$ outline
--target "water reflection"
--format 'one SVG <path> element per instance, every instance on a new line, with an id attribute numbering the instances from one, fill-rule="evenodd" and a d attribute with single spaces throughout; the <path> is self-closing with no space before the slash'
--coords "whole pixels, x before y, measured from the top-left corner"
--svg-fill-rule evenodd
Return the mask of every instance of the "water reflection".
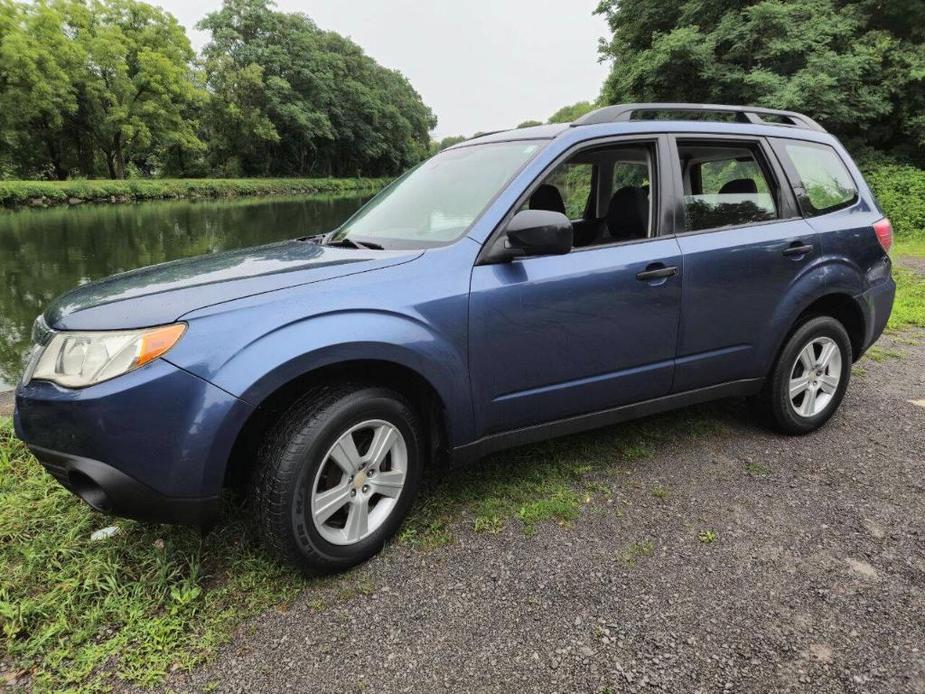
<path id="1" fill-rule="evenodd" d="M 331 230 L 349 216 L 367 197 L 336 197 L 312 196 L 211 201 L 183 201 L 0 212 L 0 389 L 12 388 L 22 371 L 24 354 L 29 345 L 32 320 L 57 296 L 78 285 L 115 273 L 169 260 L 223 250 L 252 246 Z"/>

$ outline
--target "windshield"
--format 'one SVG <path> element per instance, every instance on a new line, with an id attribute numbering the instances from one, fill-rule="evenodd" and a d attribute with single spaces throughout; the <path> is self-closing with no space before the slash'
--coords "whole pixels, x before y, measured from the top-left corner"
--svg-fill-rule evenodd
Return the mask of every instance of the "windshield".
<path id="1" fill-rule="evenodd" d="M 387 248 L 420 248 L 443 245 L 462 236 L 500 190 L 541 147 L 541 142 L 523 141 L 484 144 L 443 151 L 404 175 L 373 199 L 331 236 L 329 242 L 337 242 L 346 239 L 369 242 Z"/>

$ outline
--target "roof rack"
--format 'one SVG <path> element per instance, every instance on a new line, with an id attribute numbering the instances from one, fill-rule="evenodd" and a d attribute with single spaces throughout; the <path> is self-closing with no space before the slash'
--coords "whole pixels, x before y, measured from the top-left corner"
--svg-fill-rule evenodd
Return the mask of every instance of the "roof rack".
<path id="1" fill-rule="evenodd" d="M 737 121 L 745 123 L 767 125 L 776 125 L 809 129 L 825 132 L 824 128 L 811 118 L 796 112 L 758 107 L 711 104 L 677 103 L 632 103 L 614 105 L 598 109 L 587 114 L 571 123 L 572 127 L 604 123 L 630 121 L 634 114 L 644 112 L 731 113 L 735 115 Z M 761 116 L 774 116 L 786 122 L 768 121 Z"/>

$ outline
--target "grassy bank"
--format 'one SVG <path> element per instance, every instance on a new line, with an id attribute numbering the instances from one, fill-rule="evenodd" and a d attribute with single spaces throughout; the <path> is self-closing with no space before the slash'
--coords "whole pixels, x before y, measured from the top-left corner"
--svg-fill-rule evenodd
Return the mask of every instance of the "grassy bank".
<path id="1" fill-rule="evenodd" d="M 143 179 L 109 180 L 35 181 L 0 181 L 0 207 L 12 208 L 25 206 L 38 207 L 57 205 L 73 205 L 85 203 L 119 203 L 149 200 L 193 198 L 208 198 L 326 193 L 331 194 L 357 192 L 372 192 L 383 187 L 389 179 L 356 178 L 352 179 L 324 178 L 294 179 L 268 179 Z"/>

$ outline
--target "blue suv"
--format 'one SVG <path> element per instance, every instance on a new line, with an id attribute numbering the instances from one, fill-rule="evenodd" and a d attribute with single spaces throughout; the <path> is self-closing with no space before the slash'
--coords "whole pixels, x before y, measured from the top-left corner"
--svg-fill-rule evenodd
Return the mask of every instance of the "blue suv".
<path id="1" fill-rule="evenodd" d="M 16 395 L 15 431 L 52 475 L 94 508 L 134 518 L 206 525 L 214 522 L 224 488 L 245 484 L 263 541 L 275 555 L 309 573 L 341 570 L 373 556 L 397 529 L 413 501 L 424 467 L 471 459 L 502 449 L 718 398 L 749 396 L 777 430 L 791 435 L 814 431 L 834 414 L 848 387 L 851 365 L 879 337 L 889 317 L 895 292 L 889 255 L 892 229 L 854 163 L 836 139 L 802 114 L 750 107 L 632 103 L 600 109 L 572 123 L 489 134 L 444 150 L 394 182 L 334 232 L 324 235 L 160 264 L 79 287 L 57 299 L 35 323 L 33 353 Z"/>

